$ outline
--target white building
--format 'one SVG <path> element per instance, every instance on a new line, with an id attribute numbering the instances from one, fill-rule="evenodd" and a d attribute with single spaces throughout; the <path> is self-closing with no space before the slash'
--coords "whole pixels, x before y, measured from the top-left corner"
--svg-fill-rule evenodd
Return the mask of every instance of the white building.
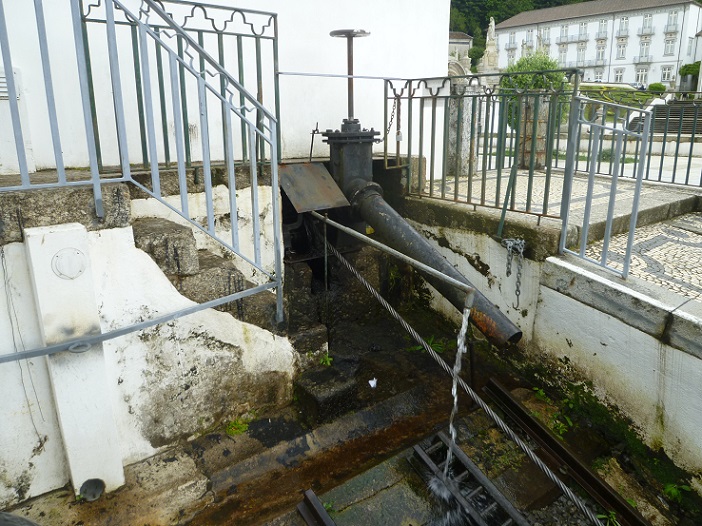
<path id="1" fill-rule="evenodd" d="M 635 83 L 644 85 L 660 82 L 672 89 L 679 85 L 678 73 L 682 65 L 695 62 L 702 53 L 696 36 L 702 27 L 702 6 L 693 1 L 673 0 L 596 0 L 594 1 L 524 12 L 496 25 L 499 54 L 498 67 L 505 68 L 523 56 L 540 48 L 556 59 L 562 67 L 577 67 L 584 71 L 584 80 L 617 83 Z"/>

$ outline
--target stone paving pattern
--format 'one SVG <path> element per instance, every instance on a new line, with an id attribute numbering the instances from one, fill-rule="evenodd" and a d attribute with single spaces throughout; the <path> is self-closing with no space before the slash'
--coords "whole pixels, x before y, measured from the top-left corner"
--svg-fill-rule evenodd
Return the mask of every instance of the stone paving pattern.
<path id="1" fill-rule="evenodd" d="M 688 298 L 702 301 L 702 230 L 702 213 L 697 212 L 659 223 L 637 228 L 635 235 L 629 271 L 630 275 L 645 281 L 665 288 Z M 628 233 L 611 237 L 607 264 L 621 271 L 627 241 Z M 590 245 L 586 252 L 587 256 L 594 259 L 601 258 L 603 241 L 599 241 Z"/>

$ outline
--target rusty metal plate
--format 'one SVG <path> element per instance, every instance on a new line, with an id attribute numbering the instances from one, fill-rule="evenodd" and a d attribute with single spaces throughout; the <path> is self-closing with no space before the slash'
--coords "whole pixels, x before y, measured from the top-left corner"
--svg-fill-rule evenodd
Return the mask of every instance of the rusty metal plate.
<path id="1" fill-rule="evenodd" d="M 290 164 L 280 164 L 279 173 L 281 185 L 295 209 L 298 213 L 342 207 L 350 205 L 338 186 L 322 163 L 294 163 Z"/>

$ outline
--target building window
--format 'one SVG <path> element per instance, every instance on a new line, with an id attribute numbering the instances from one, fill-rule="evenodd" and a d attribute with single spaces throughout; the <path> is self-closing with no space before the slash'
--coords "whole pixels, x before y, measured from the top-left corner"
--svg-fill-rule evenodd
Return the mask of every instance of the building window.
<path id="1" fill-rule="evenodd" d="M 513 31 L 509 33 L 509 44 L 516 44 L 516 32 Z"/>
<path id="2" fill-rule="evenodd" d="M 622 16 L 620 19 L 619 30 L 623 32 L 624 32 L 628 31 L 629 23 L 629 18 L 626 16 Z"/>
<path id="3" fill-rule="evenodd" d="M 648 57 L 650 48 L 650 42 L 647 40 L 642 40 L 640 43 L 640 56 L 641 58 Z"/>
<path id="4" fill-rule="evenodd" d="M 526 42 L 527 44 L 531 44 L 533 41 L 533 29 L 528 29 L 526 32 Z"/>
<path id="5" fill-rule="evenodd" d="M 543 47 L 547 47 L 550 43 L 550 29 L 546 28 L 544 29 L 540 29 L 539 34 L 540 43 Z"/>
<path id="6" fill-rule="evenodd" d="M 560 33 L 561 38 L 566 38 L 567 40 L 569 30 L 569 26 L 566 24 L 562 25 L 561 24 Z"/>
<path id="7" fill-rule="evenodd" d="M 618 83 L 623 83 L 624 69 L 615 69 L 614 74 L 614 81 Z"/>
<path id="8" fill-rule="evenodd" d="M 687 54 L 689 57 L 692 53 L 693 48 L 694 44 L 694 38 L 690 37 L 691 38 L 688 38 Z"/>
<path id="9" fill-rule="evenodd" d="M 596 59 L 598 62 L 602 62 L 605 60 L 605 56 L 606 48 L 605 44 L 598 44 L 596 50 Z"/>
<path id="10" fill-rule="evenodd" d="M 670 55 L 674 54 L 675 43 L 675 39 L 669 38 L 665 40 L 664 54 L 666 55 Z"/>
<path id="11" fill-rule="evenodd" d="M 608 26 L 608 20 L 606 19 L 601 19 L 599 23 L 599 31 L 600 33 L 607 32 Z"/>
<path id="12" fill-rule="evenodd" d="M 652 14 L 644 14 L 643 19 L 643 28 L 646 29 L 651 29 L 652 27 Z"/>
<path id="13" fill-rule="evenodd" d="M 635 82 L 642 85 L 646 86 L 647 84 L 647 80 L 648 70 L 645 68 L 637 68 L 636 73 L 636 78 Z"/>
<path id="14" fill-rule="evenodd" d="M 672 26 L 677 25 L 678 17 L 678 11 L 672 11 L 668 13 L 668 20 L 667 25 Z"/>
<path id="15" fill-rule="evenodd" d="M 661 81 L 664 82 L 671 82 L 673 79 L 673 66 L 669 65 L 666 65 L 661 67 Z"/>
<path id="16" fill-rule="evenodd" d="M 603 71 L 601 70 L 596 70 L 594 80 L 597 82 L 601 82 L 603 79 Z"/>
<path id="17" fill-rule="evenodd" d="M 625 59 L 626 55 L 627 41 L 626 39 L 618 39 L 617 46 L 617 59 Z"/>
<path id="18" fill-rule="evenodd" d="M 587 35 L 587 29 L 588 23 L 586 22 L 581 22 L 579 25 L 579 34 L 581 37 Z"/>
<path id="19" fill-rule="evenodd" d="M 559 63 L 563 66 L 565 66 L 567 58 L 567 47 L 566 45 L 563 45 L 559 46 Z"/>
<path id="20" fill-rule="evenodd" d="M 580 43 L 578 44 L 577 55 L 577 61 L 579 64 L 585 62 L 586 43 Z"/>

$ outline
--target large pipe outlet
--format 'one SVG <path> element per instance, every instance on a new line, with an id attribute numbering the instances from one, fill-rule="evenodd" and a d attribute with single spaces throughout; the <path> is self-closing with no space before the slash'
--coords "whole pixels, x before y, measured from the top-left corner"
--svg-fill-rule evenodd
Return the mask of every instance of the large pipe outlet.
<path id="1" fill-rule="evenodd" d="M 504 348 L 510 343 L 517 343 L 522 338 L 522 331 L 501 311 L 481 293 L 459 272 L 417 231 L 383 199 L 381 187 L 376 183 L 361 179 L 355 179 L 347 185 L 347 197 L 353 208 L 375 231 L 387 245 L 475 289 L 476 292 L 470 319 L 492 344 L 499 348 Z M 466 293 L 439 279 L 423 273 L 425 279 L 460 311 L 462 312 Z"/>

